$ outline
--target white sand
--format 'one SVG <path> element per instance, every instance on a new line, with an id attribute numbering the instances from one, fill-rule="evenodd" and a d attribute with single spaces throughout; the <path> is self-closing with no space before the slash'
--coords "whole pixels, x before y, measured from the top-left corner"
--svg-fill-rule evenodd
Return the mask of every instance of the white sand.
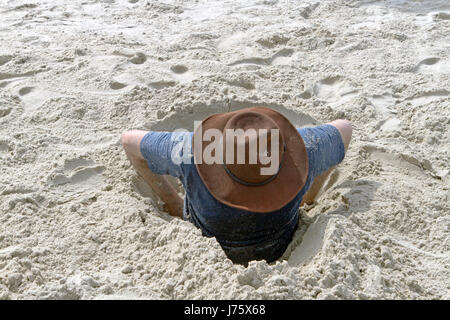
<path id="1" fill-rule="evenodd" d="M 0 298 L 20 299 L 163 298 L 288 298 L 293 299 L 366 298 L 450 299 L 449 200 L 450 116 L 450 6 L 448 0 L 374 1 L 341 0 L 303 1 L 144 1 L 140 0 L 78 1 L 0 1 Z M 252 262 L 247 269 L 228 260 L 215 240 L 202 237 L 192 225 L 164 214 L 153 199 L 151 192 L 132 170 L 119 143 L 120 133 L 129 128 L 164 130 L 193 127 L 193 122 L 213 112 L 226 111 L 228 98 L 233 109 L 257 105 L 274 107 L 287 115 L 297 125 L 307 125 L 343 117 L 355 122 L 354 140 L 344 162 L 329 182 L 328 190 L 314 207 L 302 209 L 301 224 L 289 249 L 277 263 Z"/>

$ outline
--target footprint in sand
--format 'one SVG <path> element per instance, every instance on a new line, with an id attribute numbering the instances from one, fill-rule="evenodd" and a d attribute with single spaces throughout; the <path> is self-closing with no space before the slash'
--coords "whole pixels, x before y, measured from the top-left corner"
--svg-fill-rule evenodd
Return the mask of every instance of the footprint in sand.
<path id="1" fill-rule="evenodd" d="M 170 70 L 176 74 L 183 74 L 187 72 L 188 70 L 188 68 L 186 66 L 177 64 L 178 65 L 174 65 L 170 67 Z"/>
<path id="2" fill-rule="evenodd" d="M 20 96 L 23 96 L 28 94 L 35 88 L 31 87 L 24 87 L 20 89 L 18 93 L 19 93 Z"/>
<path id="3" fill-rule="evenodd" d="M 147 59 L 146 55 L 142 53 L 139 52 L 134 55 L 134 56 L 129 59 L 130 62 L 134 64 L 143 64 Z"/>
<path id="4" fill-rule="evenodd" d="M 309 89 L 304 91 L 298 95 L 299 98 L 304 99 L 306 100 L 311 98 L 312 96 L 312 95 Z"/>
<path id="5" fill-rule="evenodd" d="M 4 80 L 20 78 L 30 77 L 35 75 L 41 72 L 45 71 L 45 69 L 41 69 L 43 70 L 34 70 L 22 73 L 4 73 L 0 72 L 0 80 Z"/>
<path id="6" fill-rule="evenodd" d="M 251 64 L 264 66 L 275 65 L 282 65 L 289 64 L 292 58 L 290 57 L 293 55 L 294 51 L 288 48 L 284 48 L 268 58 L 255 57 L 251 57 L 237 60 L 227 65 L 232 66 L 244 64 Z"/>
<path id="7" fill-rule="evenodd" d="M 382 147 L 375 146 L 371 145 L 365 145 L 362 149 L 368 154 L 371 159 L 377 160 L 383 163 L 383 167 L 386 170 L 393 167 L 410 170 L 409 172 L 421 175 L 422 174 L 426 174 L 426 171 L 433 172 L 433 169 L 431 164 L 427 159 L 421 160 L 413 156 L 401 153 L 396 152 L 392 152 Z"/>
<path id="8" fill-rule="evenodd" d="M 122 50 L 116 50 L 112 52 L 112 55 L 125 57 L 128 58 L 128 61 L 134 64 L 143 64 L 145 61 L 146 63 L 147 58 L 145 54 L 140 52 L 133 52 L 128 50 L 124 50 L 120 49 Z"/>
<path id="9" fill-rule="evenodd" d="M 244 64 L 251 64 L 264 66 L 265 65 L 269 65 L 269 59 L 265 58 L 253 57 L 249 57 L 251 58 L 246 58 L 237 60 L 229 64 L 228 65 L 228 66 L 232 66 Z"/>
<path id="10" fill-rule="evenodd" d="M 6 139 L 0 139 L 0 154 L 3 153 L 5 153 L 11 151 L 12 149 L 10 145 L 8 140 Z"/>
<path id="11" fill-rule="evenodd" d="M 443 73 L 449 73 L 450 71 L 450 62 L 445 60 L 441 60 L 440 58 L 436 57 L 430 57 L 420 61 L 413 70 L 415 72 L 426 73 L 430 74 Z"/>
<path id="12" fill-rule="evenodd" d="M 401 129 L 401 120 L 395 117 L 392 117 L 381 121 L 377 124 L 376 129 L 379 130 L 386 132 L 400 131 Z"/>
<path id="13" fill-rule="evenodd" d="M 109 83 L 109 85 L 110 89 L 115 90 L 120 90 L 127 87 L 132 86 L 139 83 L 139 81 L 136 77 L 136 74 L 134 73 L 130 70 L 130 71 L 119 74 L 113 76 Z"/>
<path id="14" fill-rule="evenodd" d="M 448 97 L 450 94 L 450 92 L 446 90 L 437 90 L 435 91 L 427 92 L 423 93 L 410 97 L 406 98 L 404 101 L 411 103 L 414 106 L 420 106 L 425 105 L 434 101 Z"/>
<path id="15" fill-rule="evenodd" d="M 333 77 L 328 77 L 321 80 L 314 84 L 313 88 L 313 92 L 316 97 L 322 100 L 329 102 L 343 102 L 347 101 L 353 97 L 357 94 L 357 90 L 339 76 Z"/>
<path id="16" fill-rule="evenodd" d="M 172 87 L 176 85 L 176 82 L 174 81 L 157 81 L 153 82 L 147 83 L 150 88 L 158 90 L 163 89 L 168 87 Z"/>
<path id="17" fill-rule="evenodd" d="M 177 64 L 170 67 L 170 69 L 173 73 L 172 75 L 176 80 L 182 83 L 184 83 L 191 82 L 194 78 L 194 76 L 187 67 L 181 64 Z"/>
<path id="18" fill-rule="evenodd" d="M 255 41 L 257 43 L 264 47 L 269 48 L 271 49 L 281 45 L 284 45 L 291 39 L 282 34 L 272 34 L 270 35 L 264 35 L 260 38 Z"/>
<path id="19" fill-rule="evenodd" d="M 382 120 L 376 125 L 376 129 L 386 132 L 400 131 L 401 127 L 401 120 L 397 118 L 393 115 L 397 114 L 397 110 L 395 110 L 395 105 L 397 102 L 397 97 L 387 93 L 380 95 L 374 95 L 368 98 L 369 101 L 374 108 L 376 112 Z"/>
<path id="20" fill-rule="evenodd" d="M 13 56 L 11 55 L 0 55 L 0 66 L 4 65 L 5 64 L 11 60 L 12 60 Z"/>
<path id="21" fill-rule="evenodd" d="M 57 96 L 53 92 L 35 87 L 23 87 L 18 90 L 19 97 L 23 104 L 25 109 L 32 110 L 39 108 L 45 101 L 51 98 Z"/>
<path id="22" fill-rule="evenodd" d="M 272 65 L 285 65 L 290 63 L 292 59 L 292 56 L 294 52 L 294 50 L 287 48 L 281 50 L 272 56 L 270 63 Z"/>
<path id="23" fill-rule="evenodd" d="M 3 88 L 9 85 L 12 81 L 4 81 L 0 82 L 0 88 Z"/>
<path id="24" fill-rule="evenodd" d="M 393 114 L 396 114 L 397 112 L 395 109 L 395 105 L 397 101 L 397 97 L 394 96 L 388 93 L 384 93 L 386 94 L 378 95 L 374 95 L 370 97 L 368 97 L 369 102 L 371 103 L 377 113 L 383 117 L 387 117 Z"/>
<path id="25" fill-rule="evenodd" d="M 10 114 L 10 113 L 12 109 L 11 107 L 5 106 L 0 106 L 0 118 L 5 117 Z"/>
<path id="26" fill-rule="evenodd" d="M 111 89 L 115 90 L 119 90 L 124 88 L 127 87 L 127 84 L 122 83 L 117 81 L 111 81 L 109 85 Z"/>
<path id="27" fill-rule="evenodd" d="M 89 186 L 87 188 L 96 188 L 103 183 L 103 178 L 102 173 L 105 169 L 105 167 L 97 164 L 93 161 L 89 159 L 79 158 L 73 159 L 66 159 L 63 168 L 52 173 L 49 179 L 51 185 L 71 189 L 77 189 L 81 185 Z"/>
<path id="28" fill-rule="evenodd" d="M 20 101 L 15 94 L 11 93 L 13 94 L 2 94 L 1 96 L 0 111 L 0 121 L 4 121 L 5 120 L 7 116 L 14 114 L 14 111 L 21 110 L 20 106 L 21 102 Z"/>
<path id="29" fill-rule="evenodd" d="M 438 12 L 434 14 L 433 13 L 433 18 L 436 20 L 450 20 L 450 14 L 449 12 L 441 11 L 443 12 Z"/>

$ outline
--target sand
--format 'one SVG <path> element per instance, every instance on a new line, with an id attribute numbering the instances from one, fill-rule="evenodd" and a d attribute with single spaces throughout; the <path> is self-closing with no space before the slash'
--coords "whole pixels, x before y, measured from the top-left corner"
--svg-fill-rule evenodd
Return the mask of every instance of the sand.
<path id="1" fill-rule="evenodd" d="M 0 299 L 9 299 L 377 299 L 450 299 L 450 191 L 449 162 L 450 154 L 450 6 L 447 0 L 375 1 L 339 0 L 275 1 L 144 1 L 140 0 L 72 1 L 2 1 L 0 5 Z M 289 248 L 276 263 L 251 262 L 247 268 L 230 262 L 214 239 L 204 238 L 191 224 L 168 216 L 145 183 L 134 173 L 120 145 L 120 134 L 127 129 L 172 130 L 179 128 L 192 129 L 194 122 L 209 114 L 258 105 L 271 107 L 285 114 L 299 127 L 345 118 L 354 122 L 354 138 L 344 162 L 332 176 L 316 205 L 301 208 L 301 223 Z"/>

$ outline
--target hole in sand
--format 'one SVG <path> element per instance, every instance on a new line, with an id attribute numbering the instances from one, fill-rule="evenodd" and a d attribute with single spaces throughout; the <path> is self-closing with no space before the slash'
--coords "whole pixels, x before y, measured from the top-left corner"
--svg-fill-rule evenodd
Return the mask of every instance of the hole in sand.
<path id="1" fill-rule="evenodd" d="M 193 131 L 194 125 L 194 121 L 200 121 L 212 114 L 227 112 L 228 107 L 226 102 L 209 105 L 200 105 L 193 108 L 188 108 L 175 111 L 169 114 L 161 120 L 147 126 L 148 130 L 161 131 L 173 131 L 177 129 L 185 129 L 189 131 Z M 317 220 L 307 231 L 299 247 L 294 247 L 289 259 L 289 264 L 294 266 L 306 264 L 315 257 L 317 253 L 321 250 L 328 224 L 328 218 L 322 217 Z M 286 106 L 267 103 L 256 103 L 245 101 L 232 101 L 230 111 L 234 111 L 246 108 L 259 106 L 268 107 L 281 113 L 297 128 L 311 126 L 319 124 L 318 121 L 300 110 L 295 110 L 284 107 Z M 133 182 L 134 189 L 145 197 L 151 198 L 157 203 L 149 187 L 141 181 L 136 178 Z M 337 172 L 328 183 L 327 188 L 331 187 L 339 177 Z"/>

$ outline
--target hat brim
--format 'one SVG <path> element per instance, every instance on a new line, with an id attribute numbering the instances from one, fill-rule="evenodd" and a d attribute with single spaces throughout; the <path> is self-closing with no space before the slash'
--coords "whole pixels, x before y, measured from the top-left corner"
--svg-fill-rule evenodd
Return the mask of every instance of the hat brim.
<path id="1" fill-rule="evenodd" d="M 283 115 L 269 108 L 261 107 L 254 107 L 250 108 L 226 113 L 212 115 L 202 121 L 202 132 L 212 128 L 217 129 L 222 132 L 230 118 L 238 112 L 252 111 L 262 113 L 270 117 L 279 127 L 285 143 L 286 148 L 278 175 L 270 182 L 261 186 L 248 186 L 240 183 L 231 178 L 225 170 L 222 164 L 214 164 L 196 163 L 196 167 L 200 177 L 212 196 L 220 202 L 231 207 L 252 212 L 258 212 L 263 213 L 277 211 L 292 201 L 306 183 L 308 172 L 308 158 L 304 142 L 297 130 Z M 204 149 L 210 142 L 202 141 L 202 155 Z M 193 139 L 197 136 L 195 133 Z"/>

